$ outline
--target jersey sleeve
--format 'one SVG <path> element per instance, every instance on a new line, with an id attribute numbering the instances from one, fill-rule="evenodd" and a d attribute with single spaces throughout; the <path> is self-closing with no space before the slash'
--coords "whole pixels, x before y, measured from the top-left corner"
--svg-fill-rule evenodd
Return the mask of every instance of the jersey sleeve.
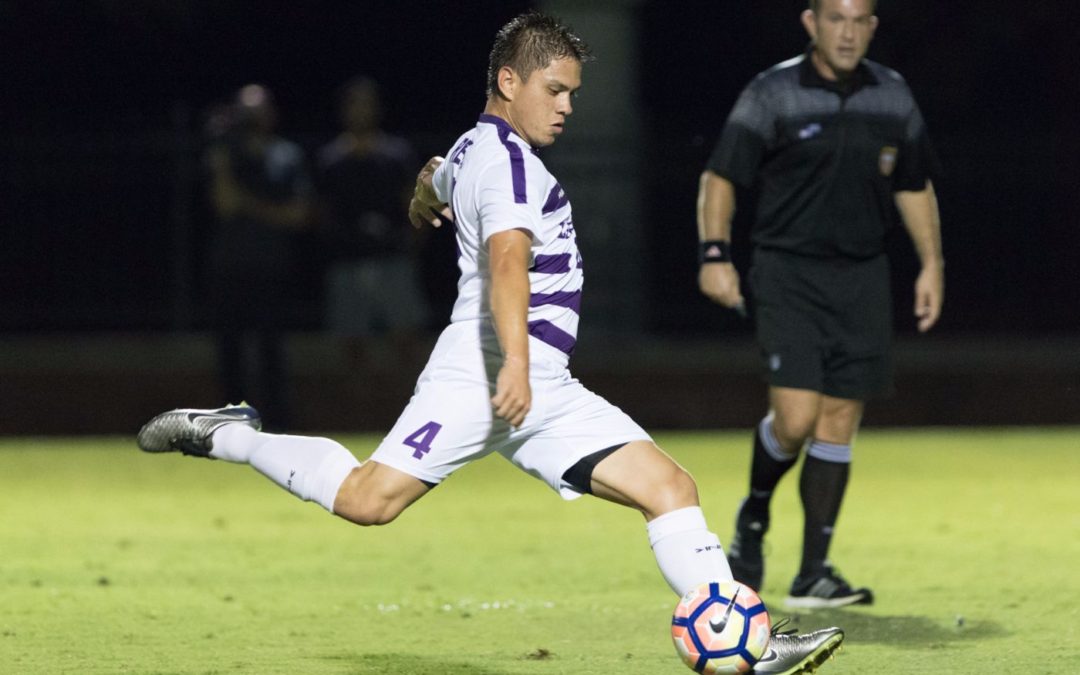
<path id="1" fill-rule="evenodd" d="M 925 189 L 927 181 L 939 176 L 941 172 L 938 159 L 931 144 L 924 120 L 918 107 L 913 100 L 911 111 L 907 119 L 903 144 L 899 151 L 896 171 L 894 175 L 892 190 L 897 191 L 920 191 Z"/>
<path id="2" fill-rule="evenodd" d="M 718 142 L 707 164 L 708 169 L 742 187 L 748 187 L 752 185 L 767 148 L 775 135 L 774 114 L 762 99 L 760 94 L 752 84 L 742 92 L 726 122 Z"/>
<path id="3" fill-rule="evenodd" d="M 483 170 L 483 174 L 478 182 L 477 205 L 481 240 L 485 245 L 489 238 L 496 233 L 517 229 L 528 232 L 534 245 L 542 243 L 541 196 L 541 186 L 535 181 L 530 185 L 526 170 L 527 162 L 510 159 L 494 162 Z"/>

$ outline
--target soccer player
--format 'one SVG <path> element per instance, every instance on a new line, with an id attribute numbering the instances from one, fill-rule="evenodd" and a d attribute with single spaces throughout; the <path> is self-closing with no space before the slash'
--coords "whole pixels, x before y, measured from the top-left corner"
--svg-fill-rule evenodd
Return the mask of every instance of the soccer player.
<path id="1" fill-rule="evenodd" d="M 760 73 L 741 93 L 699 184 L 698 226 L 701 243 L 700 290 L 713 301 L 732 308 L 742 308 L 741 280 L 730 259 L 730 220 L 735 208 L 735 186 L 759 188 L 759 202 L 752 237 L 754 248 L 750 276 L 756 308 L 756 328 L 769 376 L 769 411 L 755 431 L 749 495 L 742 501 L 728 555 L 735 578 L 760 589 L 764 572 L 762 540 L 769 527 L 769 505 L 775 486 L 807 448 L 799 486 L 805 517 L 801 567 L 785 602 L 792 607 L 830 607 L 873 602 L 869 588 L 853 588 L 828 561 L 827 555 L 849 475 L 853 442 L 867 399 L 891 389 L 891 301 L 884 239 L 896 206 L 923 265 L 915 284 L 915 313 L 920 331 L 928 331 L 937 322 L 943 302 L 943 264 L 937 203 L 930 176 L 937 169 L 921 113 L 901 75 L 863 57 L 878 25 L 874 0 L 811 0 L 801 19 L 813 43 L 805 54 Z"/>
<path id="2" fill-rule="evenodd" d="M 156 416 L 139 432 L 139 446 L 147 452 L 177 452 L 249 464 L 301 499 L 315 501 L 333 514 L 360 525 L 385 525 L 466 463 L 494 452 L 546 483 L 566 500 L 589 493 L 643 513 L 650 543 L 663 576 L 678 595 L 707 581 L 732 578 L 719 541 L 706 525 L 693 479 L 623 412 L 584 387 L 566 369 L 576 340 L 583 274 L 568 197 L 536 153 L 563 133 L 589 52 L 585 44 L 557 19 L 529 12 L 510 21 L 498 33 L 489 59 L 487 104 L 475 127 L 460 136 L 444 160 L 433 157 L 420 172 L 408 214 L 414 225 L 438 222 L 437 214 L 454 219 L 461 274 L 457 304 L 418 381 L 415 394 L 388 435 L 366 462 L 358 462 L 348 450 L 333 440 L 261 433 L 258 412 L 244 405 L 212 410 L 179 409 Z M 759 673 L 811 672 L 841 644 L 842 630 L 831 628 L 804 635 L 776 634 Z"/>

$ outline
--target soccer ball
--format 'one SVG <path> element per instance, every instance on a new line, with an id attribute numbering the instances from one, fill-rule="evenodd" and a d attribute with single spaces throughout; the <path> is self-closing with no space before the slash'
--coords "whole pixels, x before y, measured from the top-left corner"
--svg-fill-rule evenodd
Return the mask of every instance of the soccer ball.
<path id="1" fill-rule="evenodd" d="M 672 637 L 676 650 L 686 665 L 697 672 L 709 675 L 717 674 L 748 673 L 765 652 L 770 638 L 770 622 L 765 605 L 758 595 L 749 587 L 734 581 L 706 583 L 686 593 L 675 608 L 672 621 Z"/>

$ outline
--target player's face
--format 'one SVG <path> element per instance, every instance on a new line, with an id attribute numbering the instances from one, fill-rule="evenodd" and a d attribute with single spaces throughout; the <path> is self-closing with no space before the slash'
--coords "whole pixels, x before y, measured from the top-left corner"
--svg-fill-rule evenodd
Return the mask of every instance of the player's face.
<path id="1" fill-rule="evenodd" d="M 581 85 L 581 63 L 574 58 L 555 59 L 545 68 L 532 72 L 525 82 L 516 77 L 511 90 L 512 96 L 507 105 L 508 120 L 517 133 L 535 148 L 552 144 L 558 135 L 562 133 L 566 118 L 572 113 L 572 96 Z"/>
<path id="2" fill-rule="evenodd" d="M 822 0 L 817 12 L 809 10 L 804 11 L 802 17 L 803 24 L 815 44 L 815 64 L 826 79 L 840 79 L 852 73 L 865 55 L 878 23 L 877 17 L 873 15 L 871 0 Z"/>

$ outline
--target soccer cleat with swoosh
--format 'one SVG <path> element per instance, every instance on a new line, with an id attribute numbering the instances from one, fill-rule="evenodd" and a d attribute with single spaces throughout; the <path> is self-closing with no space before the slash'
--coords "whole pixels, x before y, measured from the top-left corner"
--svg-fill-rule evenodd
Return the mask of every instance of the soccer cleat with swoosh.
<path id="1" fill-rule="evenodd" d="M 211 434 L 223 425 L 231 423 L 242 423 L 257 430 L 261 430 L 261 419 L 257 409 L 242 403 L 238 405 L 229 405 L 219 409 L 178 409 L 159 414 L 146 423 L 138 433 L 137 442 L 140 449 L 151 453 L 180 452 L 186 455 L 208 457 L 212 447 Z"/>
<path id="2" fill-rule="evenodd" d="M 752 671 L 755 675 L 793 675 L 813 673 L 839 649 L 844 639 L 843 630 L 835 627 L 822 629 L 805 634 L 797 634 L 793 631 L 778 631 L 787 621 L 783 620 L 773 627 L 773 633 L 765 653 L 755 665 Z"/>

